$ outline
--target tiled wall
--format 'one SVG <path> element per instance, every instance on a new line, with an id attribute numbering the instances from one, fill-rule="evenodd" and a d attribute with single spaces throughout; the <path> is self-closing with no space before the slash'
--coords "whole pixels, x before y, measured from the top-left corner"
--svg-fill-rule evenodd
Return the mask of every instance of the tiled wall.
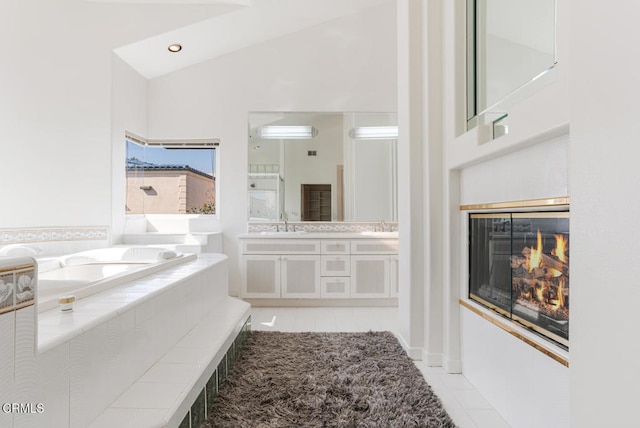
<path id="1" fill-rule="evenodd" d="M 101 240 L 108 240 L 108 227 L 80 227 L 78 228 L 40 228 L 18 229 L 0 229 L 0 245 L 20 243 L 45 242 L 70 241 Z"/>
<path id="2" fill-rule="evenodd" d="M 206 316 L 214 303 L 227 297 L 228 274 L 226 260 L 203 268 L 199 260 L 167 272 L 161 272 L 128 284 L 143 289 L 155 290 L 164 283 L 170 284 L 159 292 L 135 305 L 111 310 L 113 315 L 107 320 L 88 326 L 76 335 L 59 343 L 43 342 L 38 350 L 36 346 L 37 330 L 35 304 L 0 314 L 0 403 L 20 403 L 26 411 L 5 412 L 0 409 L 0 427 L 33 427 L 54 426 L 77 428 L 85 428 L 196 324 Z M 63 331 L 73 328 L 74 318 L 85 316 L 96 320 L 93 313 L 82 313 L 78 307 L 73 313 L 61 314 L 55 310 L 40 314 L 43 334 L 52 329 Z M 93 305 L 96 314 L 106 306 L 115 307 L 119 302 L 89 302 L 93 297 L 75 303 Z"/>
<path id="3" fill-rule="evenodd" d="M 9 408 L 15 403 L 24 404 L 19 411 L 38 411 L 35 403 L 31 403 L 28 398 L 31 390 L 35 387 L 31 374 L 34 369 L 34 354 L 36 347 L 36 326 L 35 297 L 37 280 L 35 260 L 28 258 L 14 258 L 0 261 L 0 406 L 0 426 L 5 427 L 13 426 L 16 413 Z"/>
<path id="4" fill-rule="evenodd" d="M 23 244 L 43 252 L 37 256 L 57 256 L 97 248 L 103 248 L 111 245 L 109 228 L 105 226 L 98 226 L 94 227 L 68 227 L 46 228 L 10 229 L 0 229 L 0 249 L 7 246 Z"/>

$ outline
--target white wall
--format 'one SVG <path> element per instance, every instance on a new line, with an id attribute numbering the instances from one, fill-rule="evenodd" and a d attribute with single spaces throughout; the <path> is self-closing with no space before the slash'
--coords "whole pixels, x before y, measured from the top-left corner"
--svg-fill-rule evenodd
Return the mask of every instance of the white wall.
<path id="1" fill-rule="evenodd" d="M 569 369 L 521 340 L 504 331 L 467 309 L 462 309 L 460 329 L 462 372 L 465 376 L 512 426 L 520 428 L 555 427 L 569 427 Z M 460 170 L 460 204 L 468 204 L 561 197 L 569 194 L 568 154 L 569 136 L 565 136 L 546 141 Z M 467 246 L 463 246 L 457 266 L 463 278 L 468 278 Z M 462 236 L 466 239 L 468 219 L 466 212 L 459 212 Z M 463 280 L 460 286 L 460 296 L 465 300 L 469 284 Z M 539 343 L 540 339 L 522 329 L 520 333 Z M 573 312 L 574 304 L 572 287 L 571 304 L 571 335 L 573 332 Z M 549 343 L 548 347 L 563 355 L 565 351 Z M 572 261 L 574 243 L 572 238 Z"/>
<path id="2" fill-rule="evenodd" d="M 640 427 L 640 416 L 637 403 L 640 392 L 640 367 L 637 362 L 640 349 L 636 318 L 640 296 L 640 288 L 635 280 L 640 274 L 640 233 L 637 228 L 640 200 L 637 196 L 637 186 L 640 181 L 638 162 L 640 155 L 638 119 L 640 115 L 638 70 L 640 59 L 635 53 L 640 32 L 637 19 L 640 14 L 640 3 L 618 1 L 605 3 L 592 0 L 572 2 L 571 55 L 573 73 L 570 84 L 571 106 L 571 144 L 569 154 L 569 166 L 571 185 L 571 256 L 572 284 L 578 284 L 572 290 L 571 337 L 571 426 L 590 428 L 606 426 L 627 427 Z"/>
<path id="3" fill-rule="evenodd" d="M 149 138 L 182 138 L 216 137 L 221 139 L 217 180 L 220 190 L 219 211 L 224 237 L 225 253 L 230 256 L 230 279 L 231 293 L 235 294 L 239 291 L 238 248 L 237 235 L 246 231 L 247 195 L 247 128 L 248 112 L 256 111 L 396 111 L 396 48 L 395 5 L 389 4 L 378 7 L 230 54 L 151 81 L 149 85 Z"/>
<path id="4" fill-rule="evenodd" d="M 127 131 L 143 137 L 147 135 L 147 80 L 130 67 L 124 61 L 114 54 L 112 58 L 112 102 L 111 117 L 112 132 L 111 136 L 112 148 L 112 199 L 111 213 L 113 230 L 112 237 L 114 242 L 120 242 L 125 225 L 123 213 L 125 212 L 127 183 L 126 178 L 126 146 L 124 136 Z"/>
<path id="5" fill-rule="evenodd" d="M 482 394 L 513 428 L 558 428 L 570 426 L 569 398 L 570 394 L 568 368 L 489 322 L 484 321 L 480 316 L 463 307 L 461 314 L 463 362 L 463 374 Z"/>
<path id="6" fill-rule="evenodd" d="M 569 383 L 570 398 L 562 394 L 561 398 L 570 402 L 570 425 L 577 427 L 634 427 L 640 424 L 636 406 L 640 373 L 637 362 L 640 346 L 633 317 L 640 299 L 640 290 L 632 279 L 638 276 L 640 244 L 635 226 L 640 207 L 635 188 L 640 179 L 637 119 L 640 115 L 636 94 L 640 93 L 640 81 L 637 77 L 638 59 L 633 54 L 639 33 L 636 17 L 640 14 L 640 5 L 633 2 L 604 3 L 593 0 L 574 2 L 559 0 L 559 71 L 556 82 L 510 111 L 510 135 L 485 144 L 479 144 L 472 132 L 456 138 L 454 113 L 457 90 L 453 77 L 446 86 L 445 112 L 450 118 L 445 122 L 448 172 L 445 184 L 450 207 L 449 212 L 447 265 L 449 280 L 446 303 L 447 323 L 445 353 L 456 357 L 457 301 L 461 279 L 453 273 L 463 245 L 455 210 L 462 196 L 477 201 L 488 196 L 481 192 L 472 194 L 460 188 L 460 167 L 496 157 L 499 152 L 520 150 L 531 142 L 541 142 L 539 136 L 547 131 L 549 140 L 561 124 L 570 119 L 571 125 L 567 159 L 568 189 L 571 200 L 571 260 L 572 280 Z M 448 44 L 445 76 L 455 76 L 455 48 Z M 448 24 L 444 40 L 456 40 L 452 22 L 456 11 L 453 4 L 447 7 Z M 490 343 L 504 348 L 515 357 L 519 351 L 509 351 L 512 345 L 493 338 Z M 478 389 L 489 398 L 496 395 L 483 383 Z M 504 408 L 500 398 L 493 398 L 492 404 L 499 410 Z M 463 350 L 471 345 L 471 339 L 463 337 Z M 466 367 L 483 361 L 464 359 Z M 518 421 L 507 413 L 502 414 L 510 421 Z M 523 409 L 513 415 L 520 415 L 532 409 Z M 521 191 L 525 191 L 527 184 L 522 182 Z"/>
<path id="7" fill-rule="evenodd" d="M 116 47 L 207 16 L 212 7 L 202 6 L 185 7 L 166 5 L 112 5 L 72 0 L 30 0 L 17 2 L 3 2 L 0 34 L 3 40 L 11 41 L 4 51 L 0 75 L 3 86 L 0 102 L 0 184 L 0 198 L 6 208 L 0 214 L 2 228 L 52 226 L 110 225 L 112 204 L 111 147 L 112 50 Z"/>
<path id="8" fill-rule="evenodd" d="M 443 1 L 444 30 L 443 35 L 443 164 L 442 191 L 444 196 L 443 279 L 443 302 L 430 302 L 425 310 L 443 307 L 443 367 L 450 372 L 462 371 L 512 426 L 569 426 L 568 370 L 514 337 L 498 331 L 488 321 L 460 308 L 459 300 L 467 287 L 466 264 L 467 243 L 465 214 L 458 209 L 462 203 L 496 202 L 572 195 L 573 183 L 570 179 L 571 170 L 568 158 L 569 144 L 569 71 L 571 64 L 569 53 L 569 1 L 558 0 L 558 30 L 557 34 L 558 66 L 534 93 L 526 97 L 512 99 L 507 108 L 509 134 L 487 142 L 478 128 L 465 132 L 465 101 L 464 0 L 452 2 Z M 552 405 L 554 410 L 546 415 L 527 418 L 527 409 L 522 403 L 538 401 L 538 380 L 546 378 L 547 365 L 560 374 L 553 384 L 559 391 Z M 534 366 L 533 373 L 518 375 L 514 367 L 508 366 L 509 375 L 516 383 L 508 387 L 503 362 L 524 357 Z M 574 357 L 573 345 L 575 300 L 572 293 L 571 365 Z M 505 353 L 501 358 L 494 358 L 498 348 Z M 572 238 L 575 234 L 573 227 L 574 210 L 572 205 Z M 576 246 L 572 239 L 572 257 Z M 477 336 L 482 336 L 487 342 L 480 342 Z M 499 391 L 496 383 L 506 388 Z"/>
<path id="9" fill-rule="evenodd" d="M 496 157 L 481 163 L 464 168 L 460 170 L 460 202 L 465 205 L 491 202 L 510 201 L 561 197 L 569 195 L 569 181 L 568 160 L 569 142 L 568 136 L 564 135 L 502 156 Z"/>

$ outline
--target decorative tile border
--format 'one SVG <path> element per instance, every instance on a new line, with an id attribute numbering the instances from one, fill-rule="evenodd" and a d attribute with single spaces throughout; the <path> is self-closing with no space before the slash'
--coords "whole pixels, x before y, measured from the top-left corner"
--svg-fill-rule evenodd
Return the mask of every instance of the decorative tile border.
<path id="1" fill-rule="evenodd" d="M 0 269 L 0 314 L 13 311 L 34 305 L 37 284 L 36 275 L 36 268 L 34 264 L 26 264 L 24 265 L 4 267 Z"/>
<path id="2" fill-rule="evenodd" d="M 13 272 L 4 272 L 0 274 L 0 314 L 11 311 L 15 310 L 14 293 L 14 276 Z"/>
<path id="3" fill-rule="evenodd" d="M 40 228 L 18 229 L 0 229 L 0 246 L 5 245 L 21 243 L 48 242 L 67 241 L 109 240 L 109 227 L 75 227 L 73 228 Z"/>
<path id="4" fill-rule="evenodd" d="M 350 233 L 370 232 L 379 231 L 387 231 L 392 232 L 398 230 L 398 222 L 387 222 L 383 223 L 377 222 L 288 222 L 287 224 L 290 229 L 295 228 L 296 231 L 304 231 L 308 232 Z M 248 233 L 259 232 L 270 232 L 275 231 L 283 226 L 284 222 L 262 222 L 258 223 L 254 222 L 248 224 Z"/>
<path id="5" fill-rule="evenodd" d="M 35 296 L 37 284 L 35 265 L 27 268 L 20 269 L 15 271 L 15 303 L 16 309 L 20 309 L 24 307 L 30 306 L 35 303 Z"/>

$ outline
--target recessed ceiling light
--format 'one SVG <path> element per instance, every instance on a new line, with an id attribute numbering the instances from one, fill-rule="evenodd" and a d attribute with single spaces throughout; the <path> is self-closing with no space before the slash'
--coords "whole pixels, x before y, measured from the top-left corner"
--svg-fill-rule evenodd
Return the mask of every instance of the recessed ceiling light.
<path id="1" fill-rule="evenodd" d="M 182 46 L 179 44 L 172 44 L 168 46 L 168 50 L 173 53 L 176 53 L 182 50 Z"/>

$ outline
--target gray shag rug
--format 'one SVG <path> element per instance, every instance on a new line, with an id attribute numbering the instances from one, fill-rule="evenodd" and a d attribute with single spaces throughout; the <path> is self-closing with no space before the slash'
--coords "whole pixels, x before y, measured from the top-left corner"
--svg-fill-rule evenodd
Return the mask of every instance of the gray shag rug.
<path id="1" fill-rule="evenodd" d="M 436 427 L 450 428 L 455 426 L 438 399 L 392 333 L 388 332 L 346 333 L 290 333 L 257 331 L 251 333 L 237 362 L 213 402 L 209 417 L 202 427 Z"/>

